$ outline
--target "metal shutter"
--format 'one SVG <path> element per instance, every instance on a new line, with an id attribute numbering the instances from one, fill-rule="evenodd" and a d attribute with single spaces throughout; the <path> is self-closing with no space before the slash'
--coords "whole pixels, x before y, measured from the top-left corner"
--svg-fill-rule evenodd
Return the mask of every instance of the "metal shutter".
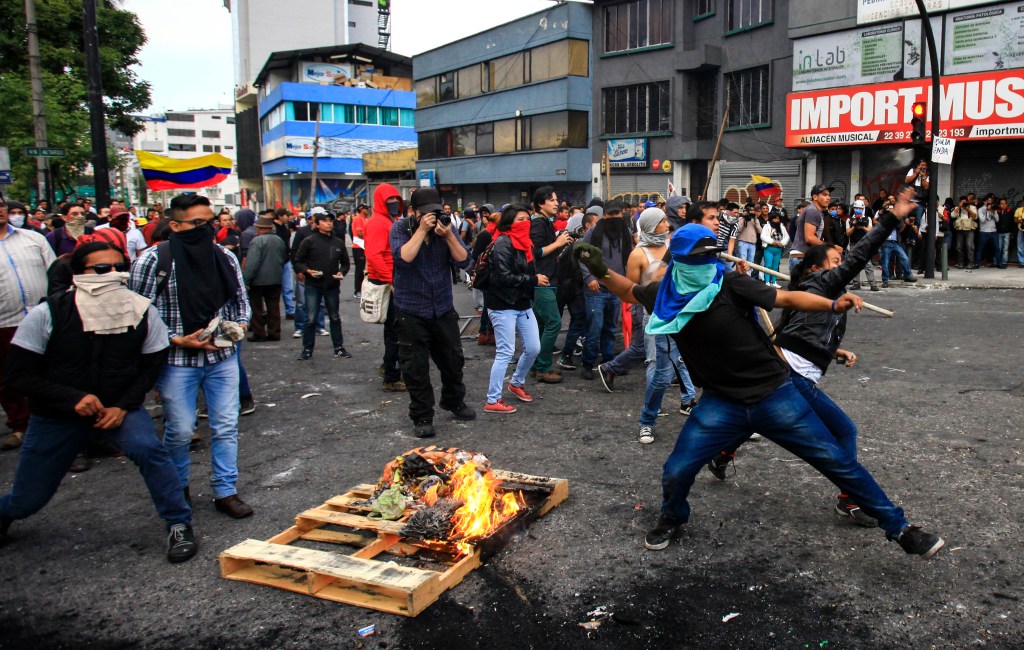
<path id="1" fill-rule="evenodd" d="M 1013 146 L 1006 142 L 999 143 L 959 143 L 955 152 L 954 171 L 954 189 L 953 196 L 954 202 L 960 196 L 972 192 L 976 193 L 979 199 L 990 192 L 1001 198 L 1008 198 L 1011 208 L 1021 199 L 1022 181 L 1024 177 L 1024 166 L 1019 156 L 1011 155 L 1009 160 L 1004 163 L 997 162 L 1000 156 L 1013 151 Z M 947 197 L 941 196 L 937 198 L 940 203 Z"/>
<path id="2" fill-rule="evenodd" d="M 844 203 L 849 203 L 853 197 L 850 186 L 852 161 L 850 151 L 828 151 L 822 157 L 822 173 L 821 182 L 827 186 L 835 187 L 830 196 Z M 809 194 L 809 188 L 805 188 L 805 192 Z"/>
<path id="3" fill-rule="evenodd" d="M 642 204 L 648 200 L 656 200 L 667 197 L 668 185 L 672 177 L 670 173 L 650 174 L 617 174 L 613 172 L 611 176 L 611 198 L 618 198 L 630 205 Z"/>
<path id="4" fill-rule="evenodd" d="M 803 180 L 803 161 L 798 160 L 767 163 L 751 162 L 720 162 L 720 172 L 722 193 L 725 198 L 738 203 L 744 203 L 749 195 L 754 201 L 758 200 L 751 174 L 768 177 L 782 189 L 783 196 L 787 204 L 804 195 Z"/>

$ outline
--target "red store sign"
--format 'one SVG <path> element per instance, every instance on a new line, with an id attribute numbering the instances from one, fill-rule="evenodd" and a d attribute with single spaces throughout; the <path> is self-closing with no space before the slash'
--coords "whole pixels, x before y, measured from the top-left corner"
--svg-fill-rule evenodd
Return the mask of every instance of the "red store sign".
<path id="1" fill-rule="evenodd" d="M 787 95 L 786 147 L 798 148 L 811 147 L 909 143 L 913 103 L 920 101 L 928 102 L 927 117 L 931 116 L 931 79 L 923 78 L 908 81 L 791 93 Z M 1024 138 L 1024 70 L 1016 70 L 941 77 L 940 136 L 962 140 L 983 140 Z M 928 119 L 928 137 L 933 136 Z"/>

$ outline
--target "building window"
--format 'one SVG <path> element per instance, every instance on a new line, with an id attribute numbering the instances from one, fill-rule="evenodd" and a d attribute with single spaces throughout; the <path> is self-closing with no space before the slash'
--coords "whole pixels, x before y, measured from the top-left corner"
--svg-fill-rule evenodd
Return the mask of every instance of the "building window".
<path id="1" fill-rule="evenodd" d="M 380 113 L 380 124 L 388 126 L 399 126 L 399 109 L 388 107 L 382 107 L 379 109 Z"/>
<path id="2" fill-rule="evenodd" d="M 484 123 L 476 125 L 476 142 L 475 146 L 477 155 L 484 155 L 494 153 L 494 123 Z"/>
<path id="3" fill-rule="evenodd" d="M 181 137 L 186 137 L 193 138 L 197 135 L 195 130 L 184 129 L 168 128 L 167 131 L 168 136 Z"/>
<path id="4" fill-rule="evenodd" d="M 521 118 L 482 123 L 418 133 L 420 159 L 468 156 L 563 148 L 586 148 L 588 144 L 588 131 L 589 117 L 586 111 L 564 111 L 534 115 Z"/>
<path id="5" fill-rule="evenodd" d="M 437 100 L 436 83 L 436 77 L 429 78 L 416 81 L 414 85 L 418 107 L 423 107 L 435 104 Z"/>
<path id="6" fill-rule="evenodd" d="M 529 121 L 529 136 L 525 148 L 531 150 L 536 150 L 562 148 L 578 148 L 587 146 L 587 113 L 580 111 L 566 111 L 530 116 Z"/>
<path id="7" fill-rule="evenodd" d="M 169 143 L 168 146 L 168 151 L 187 152 L 196 152 L 196 145 L 192 144 L 177 144 Z"/>
<path id="8" fill-rule="evenodd" d="M 220 139 L 220 132 L 211 130 L 202 130 L 202 137 L 212 139 Z"/>
<path id="9" fill-rule="evenodd" d="M 235 124 L 236 120 L 235 116 L 228 116 L 225 121 L 229 124 Z"/>
<path id="10" fill-rule="evenodd" d="M 210 152 L 218 153 L 222 150 L 220 145 L 203 145 L 202 150 L 209 153 Z"/>
<path id="11" fill-rule="evenodd" d="M 453 72 L 438 75 L 438 101 L 442 102 L 452 100 L 456 98 L 455 89 L 455 80 L 456 74 Z"/>
<path id="12" fill-rule="evenodd" d="M 695 134 L 697 139 L 715 139 L 719 126 L 717 112 L 718 100 L 717 96 L 718 90 L 718 77 L 717 72 L 702 74 L 696 77 L 694 91 L 696 112 L 695 127 Z"/>
<path id="13" fill-rule="evenodd" d="M 672 43 L 672 0 L 633 0 L 605 7 L 605 46 L 603 50 L 607 53 L 618 52 Z"/>
<path id="14" fill-rule="evenodd" d="M 693 17 L 695 20 L 707 17 L 712 15 L 715 13 L 714 0 L 692 0 L 693 6 Z"/>
<path id="15" fill-rule="evenodd" d="M 224 148 L 224 150 L 233 150 L 235 147 L 231 145 L 226 145 L 222 148 Z"/>
<path id="16" fill-rule="evenodd" d="M 374 106 L 362 106 L 356 105 L 356 123 L 361 124 L 379 124 L 378 107 Z"/>
<path id="17" fill-rule="evenodd" d="M 727 127 L 759 127 L 768 126 L 770 122 L 769 111 L 771 91 L 768 65 L 734 72 L 726 75 L 726 88 L 728 112 Z"/>
<path id="18" fill-rule="evenodd" d="M 773 0 L 726 0 L 726 31 L 730 32 L 747 29 L 772 22 L 773 16 Z"/>
<path id="19" fill-rule="evenodd" d="M 411 109 L 399 109 L 399 126 L 408 127 L 414 127 L 414 111 Z"/>
<path id="20" fill-rule="evenodd" d="M 451 129 L 452 137 L 452 156 L 473 156 L 477 154 L 476 147 L 476 125 L 469 125 L 467 126 L 456 127 Z"/>
<path id="21" fill-rule="evenodd" d="M 654 83 L 602 89 L 603 134 L 611 134 L 665 132 L 670 130 L 670 109 L 671 105 L 669 81 Z"/>
<path id="22" fill-rule="evenodd" d="M 167 113 L 165 118 L 169 121 L 191 122 L 195 122 L 195 117 L 193 114 L 171 113 Z"/>
<path id="23" fill-rule="evenodd" d="M 418 135 L 418 156 L 423 159 L 450 157 L 449 140 L 449 130 L 439 130 L 420 132 Z"/>
<path id="24" fill-rule="evenodd" d="M 524 73 L 525 67 L 525 52 L 521 52 L 499 58 L 489 62 L 489 73 L 492 90 L 499 91 L 523 85 L 525 81 Z"/>
<path id="25" fill-rule="evenodd" d="M 211 116 L 212 119 L 218 120 L 222 119 L 222 116 L 216 115 Z"/>
<path id="26" fill-rule="evenodd" d="M 457 94 L 458 98 L 464 98 L 476 96 L 488 91 L 488 89 L 484 84 L 484 77 L 486 76 L 483 72 L 488 66 L 479 63 L 459 70 L 457 72 L 458 87 Z"/>
<path id="27" fill-rule="evenodd" d="M 493 123 L 493 139 L 494 153 L 510 153 L 516 151 L 516 124 L 517 120 L 512 119 L 498 121 Z"/>

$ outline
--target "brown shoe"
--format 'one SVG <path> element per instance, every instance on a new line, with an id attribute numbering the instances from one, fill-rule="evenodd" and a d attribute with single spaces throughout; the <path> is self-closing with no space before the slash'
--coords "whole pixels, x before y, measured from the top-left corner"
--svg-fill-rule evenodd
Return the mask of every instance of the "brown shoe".
<path id="1" fill-rule="evenodd" d="M 405 383 L 401 380 L 393 382 L 384 382 L 382 385 L 382 390 L 386 392 L 406 392 L 407 388 Z"/>
<path id="2" fill-rule="evenodd" d="M 544 383 L 554 384 L 559 383 L 564 379 L 561 374 L 554 371 L 548 371 L 546 372 L 541 372 L 537 373 L 537 381 Z"/>
<path id="3" fill-rule="evenodd" d="M 477 346 L 486 346 L 488 343 L 488 336 L 486 332 L 478 333 L 477 342 Z"/>
<path id="4" fill-rule="evenodd" d="M 0 450 L 6 451 L 20 448 L 23 440 L 24 432 L 20 431 L 14 431 L 0 439 Z"/>
<path id="5" fill-rule="evenodd" d="M 237 519 L 247 517 L 253 514 L 253 508 L 240 499 L 237 494 L 214 500 L 215 506 L 217 510 Z"/>
<path id="6" fill-rule="evenodd" d="M 487 340 L 486 345 L 491 346 L 496 346 L 496 340 L 495 335 L 493 331 L 489 331 L 487 335 Z"/>

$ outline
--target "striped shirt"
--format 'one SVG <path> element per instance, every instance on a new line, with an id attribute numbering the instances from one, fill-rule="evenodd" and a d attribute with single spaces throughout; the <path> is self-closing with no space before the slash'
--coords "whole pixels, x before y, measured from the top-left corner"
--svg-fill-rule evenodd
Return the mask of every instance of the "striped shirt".
<path id="1" fill-rule="evenodd" d="M 6 238 L 0 240 L 0 327 L 7 328 L 17 326 L 32 307 L 46 297 L 47 287 L 47 270 L 55 258 L 52 248 L 43 235 L 33 231 L 4 225 L 8 233 Z"/>
<path id="2" fill-rule="evenodd" d="M 184 332 L 178 301 L 178 290 L 173 264 L 164 289 L 157 296 L 158 278 L 158 247 L 154 246 L 142 253 L 132 265 L 129 286 L 133 291 L 152 300 L 168 330 L 169 338 L 190 334 Z M 236 273 L 238 284 L 236 294 L 217 312 L 221 319 L 245 325 L 250 321 L 251 315 L 250 305 L 245 290 L 240 266 L 234 255 L 218 246 Z M 232 356 L 236 352 L 234 347 L 209 351 L 177 347 L 172 344 L 167 361 L 169 365 L 187 367 L 199 367 L 220 362 Z"/>

